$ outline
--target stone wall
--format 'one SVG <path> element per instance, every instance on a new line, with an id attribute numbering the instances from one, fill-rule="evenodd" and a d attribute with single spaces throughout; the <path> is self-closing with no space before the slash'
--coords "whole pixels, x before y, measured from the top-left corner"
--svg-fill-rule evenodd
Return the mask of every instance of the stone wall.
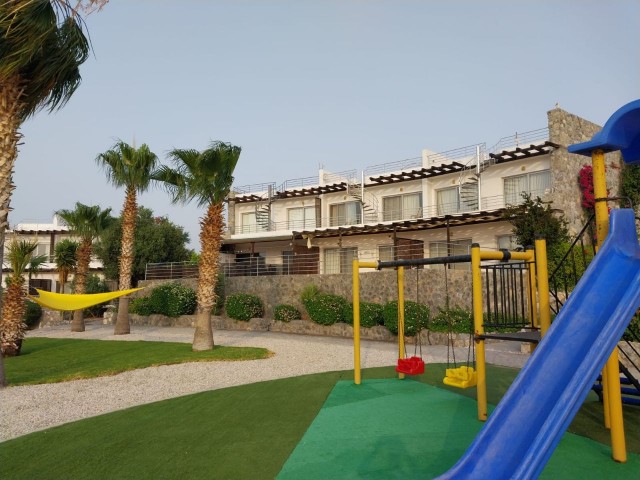
<path id="1" fill-rule="evenodd" d="M 551 197 L 553 201 L 552 207 L 561 210 L 569 224 L 569 228 L 572 235 L 578 233 L 588 218 L 581 206 L 581 193 L 578 183 L 578 174 L 583 165 L 591 165 L 591 159 L 581 155 L 570 154 L 567 150 L 568 145 L 588 141 L 596 133 L 601 130 L 601 127 L 580 117 L 569 113 L 559 108 L 548 111 L 549 140 L 561 146 L 550 153 L 553 191 Z M 619 152 L 606 154 L 605 159 L 607 175 L 607 184 L 610 197 L 617 196 L 620 184 L 621 158 Z M 609 204 L 613 207 L 617 205 Z"/>
<path id="2" fill-rule="evenodd" d="M 352 299 L 352 276 L 348 274 L 325 274 L 321 275 L 301 275 L 242 277 L 225 277 L 225 296 L 237 293 L 250 293 L 259 296 L 265 305 L 265 317 L 273 319 L 273 308 L 280 304 L 290 304 L 295 306 L 305 315 L 300 299 L 303 289 L 308 285 L 316 285 L 321 293 L 325 293 L 341 295 L 350 300 Z M 405 287 L 404 292 L 406 301 L 417 301 L 429 305 L 433 314 L 446 305 L 446 295 L 448 289 L 450 305 L 472 310 L 472 281 L 470 271 L 448 270 L 446 281 L 443 266 L 442 268 L 405 270 Z M 365 272 L 360 275 L 360 300 L 381 303 L 397 299 L 397 289 L 396 272 L 392 270 Z M 140 292 L 136 292 L 139 296 L 147 295 L 154 286 L 167 281 L 141 281 L 139 286 L 150 287 Z M 181 282 L 195 289 L 197 279 L 182 279 Z M 416 284 L 420 290 L 416 294 Z"/>

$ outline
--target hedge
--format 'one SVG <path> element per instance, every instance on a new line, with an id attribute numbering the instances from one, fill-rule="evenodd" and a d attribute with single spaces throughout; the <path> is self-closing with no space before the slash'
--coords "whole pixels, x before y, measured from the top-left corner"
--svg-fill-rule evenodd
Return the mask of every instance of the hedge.
<path id="1" fill-rule="evenodd" d="M 264 308 L 261 300 L 257 295 L 239 293 L 228 296 L 225 303 L 225 310 L 228 317 L 238 320 L 247 321 L 253 318 L 261 318 L 264 314 Z"/>
<path id="2" fill-rule="evenodd" d="M 410 336 L 414 336 L 420 329 L 427 328 L 429 324 L 429 306 L 410 301 L 405 301 L 405 313 L 404 317 L 405 325 L 404 334 Z M 383 312 L 384 320 L 384 324 L 391 333 L 398 334 L 398 301 L 390 301 L 385 304 Z"/>

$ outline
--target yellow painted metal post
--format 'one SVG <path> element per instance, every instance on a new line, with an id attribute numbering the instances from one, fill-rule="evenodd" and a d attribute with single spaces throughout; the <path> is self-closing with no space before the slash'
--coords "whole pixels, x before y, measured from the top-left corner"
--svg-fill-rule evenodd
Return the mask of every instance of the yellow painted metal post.
<path id="1" fill-rule="evenodd" d="M 474 329 L 475 335 L 480 335 L 484 333 L 483 320 L 482 288 L 482 276 L 480 266 L 481 262 L 480 249 L 479 244 L 474 244 L 471 249 L 471 258 L 473 290 L 473 309 Z M 478 420 L 482 421 L 486 421 L 487 417 L 487 404 L 486 371 L 485 346 L 484 338 L 477 341 L 476 349 L 477 387 Z"/>
<path id="2" fill-rule="evenodd" d="M 528 260 L 527 266 L 529 275 L 529 295 L 528 299 L 530 303 L 529 314 L 531 316 L 530 320 L 532 327 L 539 327 L 538 318 L 537 289 L 536 274 L 536 270 L 532 262 L 535 257 L 534 250 L 530 249 L 527 249 L 526 254 L 527 252 L 532 260 Z"/>
<path id="3" fill-rule="evenodd" d="M 603 376 L 608 394 L 608 407 L 611 432 L 612 456 L 615 461 L 623 463 L 627 461 L 626 447 L 624 431 L 618 359 L 618 350 L 616 345 L 611 353 L 605 367 L 606 375 Z M 593 181 L 594 187 L 597 238 L 598 246 L 601 247 L 608 233 L 609 223 L 608 205 L 606 201 L 597 201 L 607 197 L 605 164 L 604 151 L 595 149 L 592 153 Z"/>
<path id="4" fill-rule="evenodd" d="M 550 326 L 550 309 L 549 294 L 548 271 L 547 251 L 546 246 L 546 239 L 540 238 L 535 240 L 535 253 L 538 288 L 539 314 L 540 321 L 541 337 L 545 335 Z"/>
<path id="5" fill-rule="evenodd" d="M 361 384 L 360 346 L 360 320 L 359 283 L 359 260 L 354 258 L 352 265 L 353 315 L 353 325 L 354 357 L 354 383 L 357 385 Z"/>
<path id="6" fill-rule="evenodd" d="M 405 358 L 405 349 L 404 326 L 404 312 L 405 314 L 404 305 L 404 267 L 400 266 L 397 269 L 398 302 L 398 344 L 399 358 L 401 359 Z M 406 374 L 398 373 L 398 378 L 404 379 Z"/>

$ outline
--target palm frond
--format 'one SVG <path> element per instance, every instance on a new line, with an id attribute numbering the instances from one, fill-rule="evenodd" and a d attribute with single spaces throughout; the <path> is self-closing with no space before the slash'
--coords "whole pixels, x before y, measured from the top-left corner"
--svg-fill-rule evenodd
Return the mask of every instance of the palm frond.
<path id="1" fill-rule="evenodd" d="M 127 187 L 141 193 L 147 190 L 152 179 L 151 174 L 156 167 L 158 162 L 158 158 L 145 143 L 136 149 L 125 142 L 119 140 L 111 149 L 97 156 L 95 160 L 105 171 L 108 181 L 116 187 Z"/>

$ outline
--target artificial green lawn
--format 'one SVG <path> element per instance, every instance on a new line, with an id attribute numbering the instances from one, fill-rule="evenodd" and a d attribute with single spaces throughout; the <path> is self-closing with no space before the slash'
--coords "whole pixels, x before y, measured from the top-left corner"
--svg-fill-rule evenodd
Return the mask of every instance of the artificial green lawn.
<path id="1" fill-rule="evenodd" d="M 318 413 L 338 380 L 352 380 L 352 373 L 348 371 L 317 374 L 259 383 L 201 393 L 132 408 L 60 426 L 0 443 L 0 479 L 106 479 L 236 478 L 270 479 L 275 477 Z M 22 370 L 24 365 L 34 362 L 44 368 L 53 368 L 58 375 L 70 365 L 80 362 L 80 372 L 94 363 L 110 371 L 112 362 L 133 364 L 138 356 L 147 356 L 144 366 L 168 362 L 163 358 L 151 358 L 165 353 L 153 353 L 152 342 L 125 342 L 40 339 L 32 338 L 25 342 L 25 355 L 14 359 L 5 359 L 9 381 L 35 376 Z M 602 425 L 602 405 L 591 398 L 580 410 L 569 430 L 608 444 L 609 435 Z M 518 370 L 488 365 L 488 402 L 497 403 L 516 375 Z M 640 453 L 640 408 L 624 407 L 629 452 Z M 475 389 L 461 390 L 443 386 L 442 379 L 446 365 L 429 364 L 424 375 L 415 378 L 420 381 L 474 398 Z M 393 366 L 363 370 L 363 379 L 395 377 Z M 174 344 L 184 348 L 184 355 L 191 355 L 189 344 Z M 115 360 L 114 356 L 130 356 L 128 361 Z M 98 374 L 99 368 L 92 368 L 92 374 Z M 159 349 L 172 344 L 160 343 Z M 110 344 L 119 344 L 112 352 Z M 338 444 L 325 448 L 341 448 Z"/>
<path id="2" fill-rule="evenodd" d="M 10 479 L 170 479 L 174 478 L 271 479 L 275 477 L 321 408 L 337 381 L 352 379 L 352 372 L 346 371 L 303 376 L 224 389 L 187 396 L 132 408 L 34 433 L 0 444 L 0 477 Z M 601 425 L 602 405 L 596 402 L 587 402 L 569 429 L 576 433 L 587 429 L 590 437 L 608 441 L 608 434 Z M 488 398 L 491 403 L 496 403 L 515 376 L 516 370 L 488 365 Z M 624 407 L 629 451 L 639 453 L 640 408 Z M 446 366 L 429 364 L 425 374 L 415 379 L 444 388 L 441 381 Z M 363 378 L 389 378 L 396 375 L 392 367 L 363 370 Z M 462 390 L 450 389 L 472 397 L 476 389 Z M 326 445 L 329 450 L 340 445 Z"/>
<path id="3" fill-rule="evenodd" d="M 126 371 L 153 366 L 202 361 L 229 361 L 262 359 L 273 355 L 265 348 L 216 346 L 212 351 L 192 352 L 190 344 L 180 343 L 136 341 L 111 341 L 71 339 L 29 338 L 24 341 L 21 356 L 4 358 L 6 376 L 10 385 L 50 383 L 117 374 Z"/>

